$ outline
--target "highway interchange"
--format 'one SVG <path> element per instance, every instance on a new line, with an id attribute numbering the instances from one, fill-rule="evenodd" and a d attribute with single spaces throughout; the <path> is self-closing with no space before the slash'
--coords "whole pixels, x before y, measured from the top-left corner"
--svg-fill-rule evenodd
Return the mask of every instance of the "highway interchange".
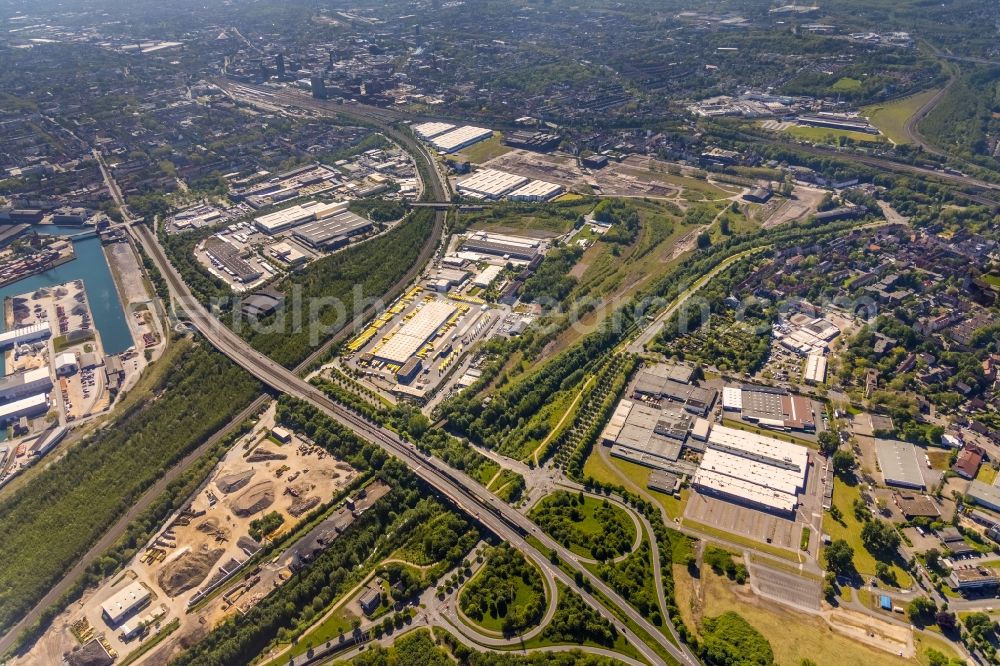
<path id="1" fill-rule="evenodd" d="M 358 414 L 331 400 L 296 374 L 255 350 L 212 315 L 194 297 L 183 280 L 170 263 L 154 235 L 145 225 L 137 224 L 129 227 L 166 280 L 175 306 L 208 341 L 238 364 L 274 390 L 308 402 L 364 439 L 379 445 L 388 453 L 402 460 L 422 480 L 501 539 L 516 546 L 534 560 L 547 574 L 579 592 L 587 603 L 615 625 L 651 664 L 667 663 L 660 654 L 664 652 L 679 663 L 693 665 L 699 662 L 688 648 L 675 639 L 676 633 L 663 612 L 670 637 L 647 620 L 605 583 L 588 572 L 567 549 L 544 534 L 533 522 L 463 473 L 452 469 L 439 460 L 421 454 L 410 444 L 401 440 L 396 433 L 367 421 Z M 427 149 L 405 133 L 390 126 L 381 117 L 364 115 L 364 111 L 298 96 L 294 100 L 315 111 L 340 114 L 373 126 L 407 149 L 416 159 L 424 161 L 424 180 L 429 173 L 428 194 L 436 200 L 446 200 L 447 186 Z M 554 551 L 566 566 L 586 579 L 617 613 L 612 612 L 593 594 L 576 586 L 574 580 L 559 566 L 551 563 L 548 557 L 525 539 L 530 535 L 550 551 Z M 653 650 L 645 641 L 634 638 L 619 615 L 625 617 L 658 644 L 660 652 Z M 436 211 L 440 223 L 435 225 L 435 233 L 439 239 L 445 211 Z"/>
<path id="2" fill-rule="evenodd" d="M 122 210 L 126 226 L 166 279 L 176 309 L 214 346 L 275 391 L 306 401 L 366 440 L 380 445 L 386 452 L 402 460 L 422 480 L 501 539 L 523 550 L 543 571 L 547 580 L 555 579 L 578 592 L 622 633 L 651 664 L 667 663 L 661 655 L 665 653 L 679 663 L 695 665 L 699 661 L 678 639 L 665 611 L 662 587 L 657 576 L 660 607 L 669 636 L 641 616 L 629 603 L 584 568 L 573 554 L 543 533 L 528 518 L 464 474 L 431 457 L 424 456 L 395 433 L 365 420 L 358 414 L 330 400 L 296 373 L 327 353 L 342 335 L 350 333 L 351 325 L 313 352 L 304 364 L 292 372 L 258 352 L 208 312 L 192 294 L 168 260 L 154 234 L 143 224 L 134 224 L 116 184 L 97 153 L 98 160 L 112 194 Z M 282 109 L 292 106 L 323 114 L 339 116 L 374 127 L 408 151 L 421 166 L 425 199 L 442 202 L 450 200 L 449 188 L 427 148 L 395 124 L 402 118 L 397 112 L 356 104 L 344 104 L 315 100 L 301 93 L 220 82 L 220 86 L 237 100 Z M 984 191 L 998 187 L 972 178 L 938 172 L 872 157 L 836 154 L 843 158 L 904 173 L 929 175 Z M 437 209 L 433 231 L 417 264 L 392 291 L 398 291 L 414 278 L 440 243 L 447 212 Z M 569 569 L 584 576 L 602 599 L 576 586 L 571 576 L 525 539 L 530 535 L 546 549 L 556 553 Z M 627 629 L 622 616 L 646 633 L 661 648 L 657 651 Z M 646 333 L 658 328 L 650 325 Z"/>

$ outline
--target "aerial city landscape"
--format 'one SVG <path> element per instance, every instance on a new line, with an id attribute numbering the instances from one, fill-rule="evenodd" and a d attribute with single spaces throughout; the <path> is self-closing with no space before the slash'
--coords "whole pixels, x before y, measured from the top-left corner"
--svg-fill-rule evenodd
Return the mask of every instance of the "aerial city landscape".
<path id="1" fill-rule="evenodd" d="M 827 666 L 1000 664 L 1000 16 L 993 0 L 839 0 L 802 4 L 745 0 L 176 0 L 4 0 L 0 12 L 0 665 L 300 666 L 324 664 L 522 666 Z"/>

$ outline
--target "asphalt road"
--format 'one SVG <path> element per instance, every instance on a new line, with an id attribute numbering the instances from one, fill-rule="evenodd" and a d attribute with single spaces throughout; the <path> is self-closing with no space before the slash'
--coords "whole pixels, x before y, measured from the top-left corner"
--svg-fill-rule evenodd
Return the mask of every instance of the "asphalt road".
<path id="1" fill-rule="evenodd" d="M 181 304 L 190 321 L 208 341 L 242 367 L 275 390 L 307 402 L 365 439 L 376 444 L 408 465 L 418 477 L 503 540 L 526 552 L 566 585 L 576 588 L 574 581 L 560 568 L 549 563 L 548 558 L 525 540 L 527 534 L 536 537 L 548 551 L 554 550 L 566 564 L 589 580 L 592 587 L 610 601 L 616 609 L 653 638 L 662 648 L 681 663 L 695 665 L 698 660 L 685 648 L 679 648 L 608 586 L 574 561 L 571 553 L 539 530 L 530 520 L 463 473 L 450 468 L 440 461 L 420 454 L 411 444 L 404 442 L 393 432 L 376 425 L 328 398 L 320 391 L 292 372 L 250 347 L 231 330 L 208 313 L 191 294 L 186 285 L 167 260 L 154 235 L 145 226 L 137 225 L 131 228 L 165 278 L 175 301 Z M 591 594 L 577 588 L 586 601 L 616 625 L 625 636 L 631 635 L 625 626 Z M 633 645 L 652 663 L 665 663 L 644 641 L 634 640 Z"/>

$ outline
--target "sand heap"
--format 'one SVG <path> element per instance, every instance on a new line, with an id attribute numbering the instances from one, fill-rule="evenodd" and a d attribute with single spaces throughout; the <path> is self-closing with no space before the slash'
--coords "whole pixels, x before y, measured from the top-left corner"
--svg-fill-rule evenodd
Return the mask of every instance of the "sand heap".
<path id="1" fill-rule="evenodd" d="M 222 548 L 195 552 L 187 552 L 164 566 L 160 571 L 157 579 L 160 587 L 171 598 L 197 586 L 202 582 L 225 551 Z"/>
<path id="2" fill-rule="evenodd" d="M 234 492 L 245 486 L 254 475 L 255 471 L 251 469 L 240 472 L 234 472 L 220 476 L 216 481 L 216 485 L 222 493 L 227 494 Z"/>
<path id="3" fill-rule="evenodd" d="M 250 486 L 234 500 L 232 507 L 233 512 L 238 516 L 244 517 L 253 515 L 269 507 L 275 501 L 274 483 L 268 479 L 257 482 Z"/>

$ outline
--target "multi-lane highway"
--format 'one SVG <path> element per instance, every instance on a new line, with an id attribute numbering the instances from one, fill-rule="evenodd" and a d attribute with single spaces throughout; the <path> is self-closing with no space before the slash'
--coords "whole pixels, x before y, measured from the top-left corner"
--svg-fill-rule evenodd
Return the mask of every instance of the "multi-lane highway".
<path id="1" fill-rule="evenodd" d="M 367 421 L 360 415 L 333 401 L 300 377 L 252 348 L 231 330 L 210 314 L 192 294 L 166 257 L 154 234 L 144 225 L 134 225 L 132 231 L 167 281 L 172 297 L 191 322 L 209 342 L 267 385 L 278 391 L 308 402 L 368 441 L 375 443 L 408 465 L 418 477 L 499 537 L 525 551 L 551 575 L 569 587 L 577 587 L 571 577 L 525 539 L 534 536 L 548 551 L 555 551 L 566 565 L 589 581 L 592 588 L 615 608 L 613 613 L 592 594 L 577 588 L 588 603 L 616 626 L 651 664 L 666 663 L 659 653 L 667 653 L 679 663 L 693 666 L 699 662 L 686 646 L 679 647 L 658 628 L 651 624 L 612 589 L 577 563 L 570 552 L 539 530 L 530 520 L 466 475 L 450 468 L 441 461 L 423 455 L 393 432 Z M 390 125 L 388 118 L 367 115 L 354 108 L 296 95 L 295 103 L 323 113 L 336 113 L 359 119 L 373 126 L 401 145 L 424 164 L 424 185 L 426 197 L 438 201 L 447 199 L 447 186 L 427 148 L 408 134 Z M 651 637 L 659 646 L 659 652 L 631 634 L 619 616 L 624 617 Z M 445 213 L 438 210 L 437 236 Z"/>
<path id="2" fill-rule="evenodd" d="M 679 663 L 694 665 L 699 662 L 686 647 L 678 647 L 659 630 L 643 617 L 612 589 L 577 563 L 566 549 L 543 533 L 527 518 L 466 475 L 450 468 L 442 462 L 419 453 L 411 444 L 403 441 L 393 432 L 366 420 L 361 416 L 326 397 L 321 391 L 268 357 L 256 351 L 207 311 L 194 297 L 167 259 L 155 236 L 143 225 L 134 225 L 132 230 L 167 281 L 172 296 L 191 322 L 208 341 L 253 375 L 276 390 L 309 403 L 368 441 L 375 443 L 408 465 L 418 477 L 503 540 L 527 551 L 555 577 L 570 587 L 576 587 L 573 580 L 559 567 L 549 563 L 548 557 L 525 540 L 529 536 L 536 538 L 545 548 L 555 551 L 566 564 L 589 580 L 592 588 L 609 600 L 619 612 L 644 631 Z M 587 602 L 615 624 L 624 635 L 631 636 L 624 624 L 592 595 L 581 589 L 577 589 Z M 631 643 L 652 663 L 665 663 L 663 659 L 643 641 L 632 638 Z"/>

